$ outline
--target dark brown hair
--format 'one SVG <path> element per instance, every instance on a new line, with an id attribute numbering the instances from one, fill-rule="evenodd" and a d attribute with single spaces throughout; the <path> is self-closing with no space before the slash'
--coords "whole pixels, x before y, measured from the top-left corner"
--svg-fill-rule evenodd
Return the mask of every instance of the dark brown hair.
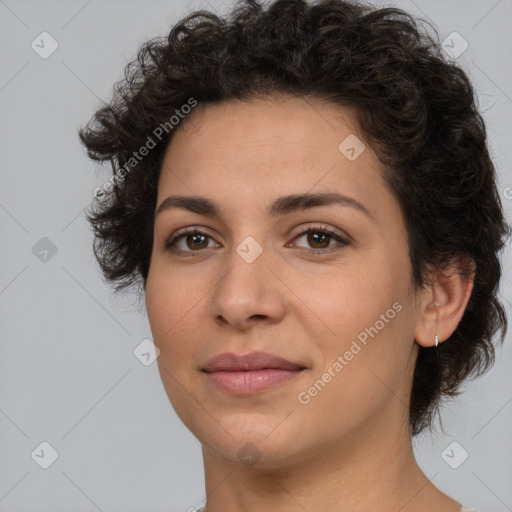
<path id="1" fill-rule="evenodd" d="M 468 256 L 477 264 L 472 295 L 462 319 L 452 336 L 436 348 L 419 347 L 410 402 L 410 430 L 412 437 L 430 425 L 443 397 L 456 396 L 461 383 L 470 375 L 481 375 L 495 362 L 494 336 L 501 330 L 501 343 L 508 327 L 504 309 L 497 296 L 501 272 L 499 255 L 510 229 L 505 221 L 495 182 L 495 169 L 488 151 L 485 124 L 475 105 L 475 93 L 465 72 L 444 56 L 436 30 L 434 38 L 412 15 L 395 8 L 379 8 L 353 1 L 325 0 L 312 5 L 304 0 L 277 0 L 265 7 L 255 0 L 240 1 L 225 18 L 207 11 L 194 12 L 176 24 L 168 36 L 151 40 L 140 48 L 137 59 L 126 66 L 125 79 L 116 84 L 112 101 L 98 111 L 79 135 L 92 160 L 111 162 L 115 179 L 111 192 L 95 199 L 87 216 L 95 232 L 94 251 L 104 275 L 117 291 L 136 285 L 144 292 L 150 263 L 158 181 L 164 153 L 175 130 L 168 120 L 192 100 L 204 104 L 235 99 L 247 100 L 277 92 L 302 97 L 316 97 L 356 108 L 361 131 L 387 169 L 385 178 L 401 207 L 406 221 L 413 282 L 418 287 L 425 285 L 428 267 L 440 268 L 454 255 Z M 135 163 L 132 157 L 151 137 L 154 147 Z M 153 135 L 158 126 L 166 126 L 159 139 Z"/>

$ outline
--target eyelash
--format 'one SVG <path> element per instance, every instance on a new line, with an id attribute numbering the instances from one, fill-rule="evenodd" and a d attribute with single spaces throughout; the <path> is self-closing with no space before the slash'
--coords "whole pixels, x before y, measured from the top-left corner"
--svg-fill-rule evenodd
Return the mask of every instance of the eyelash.
<path id="1" fill-rule="evenodd" d="M 350 244 L 349 240 L 340 236 L 339 234 L 328 228 L 323 226 L 313 226 L 293 237 L 294 240 L 310 233 L 319 233 L 331 236 L 335 240 L 341 244 L 341 248 L 336 246 L 325 249 L 304 249 L 305 253 L 311 256 L 321 256 L 335 252 Z M 204 235 L 210 239 L 214 239 L 207 233 L 202 231 L 196 227 L 178 233 L 166 242 L 165 247 L 168 252 L 185 254 L 192 257 L 198 256 L 207 249 L 201 249 L 194 251 L 184 251 L 175 248 L 176 243 L 181 239 L 189 236 L 200 235 Z"/>

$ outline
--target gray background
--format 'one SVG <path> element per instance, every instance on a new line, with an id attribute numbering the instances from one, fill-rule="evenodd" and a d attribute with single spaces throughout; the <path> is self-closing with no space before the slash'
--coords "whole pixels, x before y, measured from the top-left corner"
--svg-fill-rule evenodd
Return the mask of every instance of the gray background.
<path id="1" fill-rule="evenodd" d="M 200 445 L 176 417 L 162 387 L 155 363 L 146 367 L 133 355 L 134 348 L 151 335 L 146 316 L 138 312 L 134 296 L 114 296 L 101 280 L 91 249 L 92 237 L 83 214 L 95 188 L 102 185 L 110 174 L 88 160 L 77 139 L 77 130 L 110 94 L 113 83 L 122 77 L 125 64 L 134 57 L 140 42 L 168 32 L 170 26 L 189 11 L 204 7 L 223 11 L 231 2 L 125 1 L 0 1 L 0 16 L 2 69 L 0 78 L 1 142 L 0 220 L 2 231 L 2 263 L 0 272 L 1 352 L 0 379 L 0 511 L 18 512 L 25 511 L 183 511 L 203 504 L 204 490 Z M 466 386 L 467 391 L 444 409 L 443 428 L 414 440 L 418 462 L 435 485 L 458 500 L 483 512 L 512 511 L 512 414 L 511 335 L 503 349 L 498 350 L 498 362 L 489 373 Z M 499 172 L 499 186 L 508 218 L 512 222 L 512 151 L 511 147 L 512 85 L 511 57 L 512 0 L 448 0 L 424 2 L 405 0 L 393 4 L 433 21 L 443 39 L 457 30 L 470 46 L 457 60 L 475 83 L 490 136 L 490 148 Z M 49 32 L 60 46 L 51 56 L 44 60 L 30 46 L 43 30 Z M 511 272 L 506 267 L 501 294 L 510 315 Z M 470 457 L 455 470 L 447 464 L 446 452 L 460 459 L 463 447 Z M 49 449 L 39 446 L 44 440 L 54 448 L 59 456 L 47 470 L 39 467 L 50 455 Z M 47 237 L 58 251 L 43 253 L 48 244 Z M 510 263 L 510 243 L 503 260 Z M 455 440 L 455 451 L 443 452 Z"/>

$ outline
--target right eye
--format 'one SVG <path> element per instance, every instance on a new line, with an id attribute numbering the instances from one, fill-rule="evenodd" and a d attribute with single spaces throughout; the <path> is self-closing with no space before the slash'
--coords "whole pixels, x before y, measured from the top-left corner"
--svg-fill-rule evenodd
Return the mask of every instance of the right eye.
<path id="1" fill-rule="evenodd" d="M 213 240 L 211 236 L 195 227 L 196 228 L 181 231 L 174 235 L 166 242 L 165 246 L 166 250 L 176 254 L 185 253 L 196 253 L 208 248 L 208 239 Z M 182 245 L 184 241 L 185 247 Z M 178 247 L 181 243 L 182 247 Z"/>

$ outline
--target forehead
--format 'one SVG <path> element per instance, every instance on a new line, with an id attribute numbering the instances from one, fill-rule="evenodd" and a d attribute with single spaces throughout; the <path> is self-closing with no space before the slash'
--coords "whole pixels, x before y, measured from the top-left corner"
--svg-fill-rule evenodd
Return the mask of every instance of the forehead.
<path id="1" fill-rule="evenodd" d="M 360 198 L 365 197 L 375 200 L 385 186 L 381 176 L 380 163 L 370 147 L 364 144 L 357 122 L 356 109 L 332 104 L 315 98 L 299 98 L 277 95 L 268 98 L 249 101 L 230 100 L 221 103 L 200 105 L 189 116 L 174 135 L 165 154 L 159 186 L 159 202 L 168 194 L 178 192 L 189 195 L 214 196 L 219 203 L 233 204 L 238 200 L 238 208 L 248 208 L 257 197 L 259 203 L 267 203 L 266 198 L 282 195 L 285 191 L 289 194 L 309 192 L 338 192 Z"/>
<path id="2" fill-rule="evenodd" d="M 182 151 L 200 161 L 224 162 L 227 157 L 234 164 L 245 159 L 246 154 L 260 154 L 256 162 L 298 160 L 302 158 L 317 158 L 324 152 L 338 155 L 338 146 L 350 133 L 362 139 L 358 127 L 355 109 L 332 104 L 318 98 L 292 97 L 285 95 L 274 95 L 264 99 L 257 99 L 248 101 L 232 100 L 214 104 L 200 104 L 198 108 L 192 112 L 174 136 L 168 149 L 176 160 Z"/>

